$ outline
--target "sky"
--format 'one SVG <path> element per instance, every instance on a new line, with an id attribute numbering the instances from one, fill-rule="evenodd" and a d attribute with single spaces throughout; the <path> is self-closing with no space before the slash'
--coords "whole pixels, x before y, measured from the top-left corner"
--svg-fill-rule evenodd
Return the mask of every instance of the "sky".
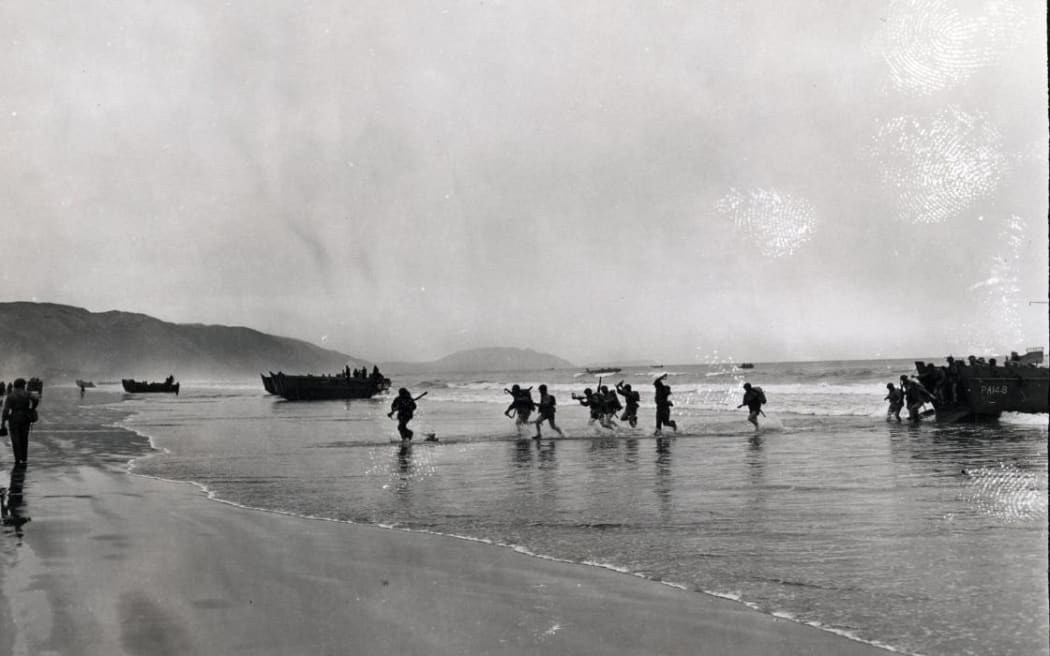
<path id="1" fill-rule="evenodd" d="M 1043 2 L 904 0 L 889 2 L 644 0 L 413 2 L 102 0 L 0 3 L 0 216 L 6 224 L 0 298 L 145 313 L 167 321 L 245 326 L 305 340 L 369 360 L 432 360 L 462 349 L 492 346 L 531 348 L 582 363 L 810 360 L 1005 352 L 1048 343 L 1048 293 L 1046 8 Z"/>

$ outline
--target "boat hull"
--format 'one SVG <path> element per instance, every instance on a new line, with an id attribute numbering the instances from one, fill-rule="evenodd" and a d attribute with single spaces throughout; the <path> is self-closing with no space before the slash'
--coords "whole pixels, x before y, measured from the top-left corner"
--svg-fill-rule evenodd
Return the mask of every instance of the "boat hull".
<path id="1" fill-rule="evenodd" d="M 996 367 L 994 373 L 985 368 L 983 372 L 963 371 L 960 376 L 960 386 L 965 394 L 966 404 L 973 415 L 998 415 L 1003 412 L 1044 413 L 1050 411 L 1050 369 L 1040 368 L 1004 367 Z"/>
<path id="2" fill-rule="evenodd" d="M 993 367 L 979 364 L 958 366 L 955 403 L 942 401 L 935 404 L 937 420 L 943 422 L 990 419 L 998 418 L 1003 412 L 1032 413 L 1050 413 L 1050 368 L 1022 365 Z"/>
<path id="3" fill-rule="evenodd" d="M 290 401 L 369 399 L 384 388 L 383 381 L 377 381 L 371 378 L 356 378 L 339 375 L 329 376 L 303 375 L 292 375 L 277 373 L 270 377 L 274 393 Z"/>
<path id="4" fill-rule="evenodd" d="M 132 379 L 122 379 L 122 386 L 126 393 L 170 393 L 179 394 L 180 382 L 171 383 L 152 383 L 144 381 L 136 381 Z"/>

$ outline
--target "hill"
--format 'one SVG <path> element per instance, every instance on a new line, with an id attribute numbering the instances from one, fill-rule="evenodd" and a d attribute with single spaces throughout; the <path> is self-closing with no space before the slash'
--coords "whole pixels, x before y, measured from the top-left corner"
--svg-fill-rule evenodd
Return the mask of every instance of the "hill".
<path id="1" fill-rule="evenodd" d="M 227 380 L 254 378 L 268 370 L 304 373 L 338 372 L 346 365 L 357 366 L 369 363 L 336 351 L 321 348 L 304 341 L 266 334 L 249 328 L 212 325 L 170 323 L 142 314 L 113 311 L 97 313 L 70 306 L 45 303 L 13 302 L 0 304 L 0 379 L 10 380 L 17 376 L 39 376 L 60 384 L 78 379 L 105 380 L 128 378 L 160 380 L 170 373 L 182 380 Z"/>
<path id="2" fill-rule="evenodd" d="M 556 356 L 527 349 L 492 347 L 460 351 L 435 361 L 418 363 L 406 362 L 394 362 L 384 363 L 379 366 L 384 372 L 395 373 L 475 372 L 541 370 L 574 367 L 572 363 Z"/>

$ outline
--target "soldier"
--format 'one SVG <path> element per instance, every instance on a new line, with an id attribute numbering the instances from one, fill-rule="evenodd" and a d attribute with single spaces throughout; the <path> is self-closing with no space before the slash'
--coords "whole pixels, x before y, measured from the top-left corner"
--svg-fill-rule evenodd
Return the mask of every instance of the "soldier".
<path id="1" fill-rule="evenodd" d="M 665 425 L 670 426 L 677 433 L 677 426 L 676 422 L 670 419 L 670 409 L 673 405 L 669 398 L 671 391 L 670 387 L 662 381 L 669 375 L 665 373 L 653 381 L 655 392 L 656 414 L 656 426 L 654 434 L 658 435 L 662 433 L 662 427 Z"/>
<path id="2" fill-rule="evenodd" d="M 26 390 L 26 379 L 19 378 L 14 381 L 13 389 L 5 399 L 0 420 L 0 425 L 5 433 L 9 433 L 11 441 L 16 466 L 24 466 L 27 462 L 28 440 L 31 424 L 37 420 L 37 412 L 36 408 L 39 402 L 39 396 Z"/>
<path id="3" fill-rule="evenodd" d="M 396 411 L 398 422 L 398 431 L 403 441 L 410 441 L 414 434 L 412 430 L 408 428 L 407 424 L 413 418 L 416 407 L 416 401 L 424 397 L 427 393 L 426 391 L 414 399 L 406 388 L 400 388 L 397 396 L 392 403 L 388 418 L 391 418 Z"/>
<path id="4" fill-rule="evenodd" d="M 637 413 L 639 406 L 640 398 L 640 394 L 632 389 L 630 384 L 624 384 L 622 380 L 616 384 L 616 392 L 624 398 L 625 409 L 620 419 L 627 422 L 632 427 L 637 427 Z"/>
<path id="5" fill-rule="evenodd" d="M 565 437 L 560 428 L 556 424 L 554 418 L 556 410 L 556 400 L 554 396 L 548 393 L 546 384 L 542 384 L 537 388 L 540 394 L 540 398 L 538 406 L 538 417 L 535 421 L 536 427 L 536 433 L 535 438 L 542 438 L 541 425 L 543 421 L 547 421 L 551 427 L 561 436 Z"/>

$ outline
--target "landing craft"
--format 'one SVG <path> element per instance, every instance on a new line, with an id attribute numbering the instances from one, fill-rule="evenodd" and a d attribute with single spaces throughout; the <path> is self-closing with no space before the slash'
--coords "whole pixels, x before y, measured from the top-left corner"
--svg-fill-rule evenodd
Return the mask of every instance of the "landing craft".
<path id="1" fill-rule="evenodd" d="M 934 404 L 936 420 L 940 422 L 995 420 L 1004 412 L 1033 413 L 1050 413 L 1050 368 L 1039 366 L 1043 359 L 1042 349 L 1029 349 L 1023 357 L 1015 353 L 1004 359 L 1006 364 L 993 366 L 985 363 L 958 363 L 955 402 L 941 401 Z M 920 375 L 926 373 L 927 363 L 916 361 L 916 369 Z"/>
<path id="2" fill-rule="evenodd" d="M 281 396 L 291 401 L 367 399 L 390 388 L 392 381 L 375 370 L 370 375 L 354 377 L 348 369 L 343 372 L 335 374 L 307 375 L 293 375 L 280 372 L 261 376 L 264 389 L 269 393 Z"/>
<path id="3" fill-rule="evenodd" d="M 180 383 L 176 382 L 171 375 L 164 382 L 157 382 L 137 381 L 133 379 L 122 379 L 121 382 L 124 391 L 128 393 L 170 393 L 179 394 L 180 387 Z"/>

